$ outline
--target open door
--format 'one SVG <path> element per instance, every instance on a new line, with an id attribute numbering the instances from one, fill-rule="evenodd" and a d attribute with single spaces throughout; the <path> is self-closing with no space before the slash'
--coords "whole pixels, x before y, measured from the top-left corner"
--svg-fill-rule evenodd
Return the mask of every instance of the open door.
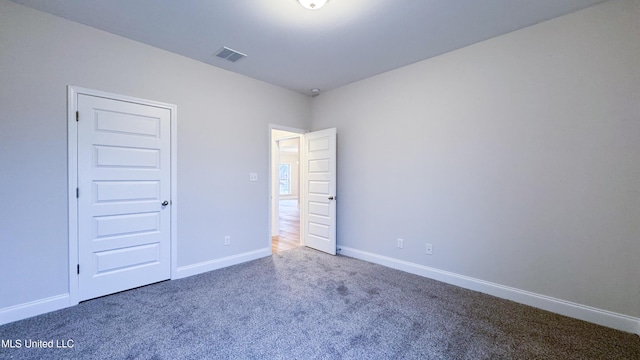
<path id="1" fill-rule="evenodd" d="M 318 131 L 304 134 L 304 144 L 302 148 L 302 204 L 301 208 L 303 245 L 334 255 L 336 254 L 336 142 L 337 132 L 335 128 Z"/>

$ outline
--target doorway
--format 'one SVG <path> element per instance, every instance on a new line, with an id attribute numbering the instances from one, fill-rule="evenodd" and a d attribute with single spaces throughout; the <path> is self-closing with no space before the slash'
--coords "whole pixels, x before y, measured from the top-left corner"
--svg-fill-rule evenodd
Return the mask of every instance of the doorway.
<path id="1" fill-rule="evenodd" d="M 270 223 L 270 242 L 272 246 L 272 252 L 277 252 L 280 248 L 274 244 L 274 240 L 280 241 L 284 234 L 283 228 L 289 224 L 298 225 L 297 236 L 290 245 L 296 246 L 306 246 L 336 256 L 337 241 L 336 234 L 337 144 L 337 130 L 333 128 L 310 132 L 273 125 L 269 125 L 270 143 L 270 174 L 269 179 L 271 200 Z M 284 166 L 284 161 L 280 161 L 280 157 L 286 158 L 286 153 L 281 155 L 280 148 L 287 148 L 290 140 L 296 140 L 298 152 L 296 159 L 298 166 L 298 192 L 295 201 L 285 202 L 292 199 L 288 197 L 287 187 L 291 185 L 291 175 L 287 176 L 290 167 Z M 291 210 L 297 211 L 299 218 L 287 219 L 287 215 L 281 216 L 281 211 L 285 212 Z M 281 176 L 281 167 L 285 174 Z"/>
<path id="2" fill-rule="evenodd" d="M 272 221 L 271 244 L 273 253 L 290 250 L 301 246 L 300 225 L 300 164 L 300 146 L 301 134 L 285 130 L 271 129 L 272 155 L 271 159 L 272 167 L 272 185 L 271 189 L 272 209 Z"/>

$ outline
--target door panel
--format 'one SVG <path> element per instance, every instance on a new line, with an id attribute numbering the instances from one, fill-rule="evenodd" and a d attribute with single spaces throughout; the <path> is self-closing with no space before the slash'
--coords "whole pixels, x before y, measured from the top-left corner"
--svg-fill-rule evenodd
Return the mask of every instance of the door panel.
<path id="1" fill-rule="evenodd" d="M 150 149 L 145 149 L 109 146 L 94 146 L 95 157 L 94 155 L 95 162 L 94 166 L 97 168 L 112 168 L 131 169 L 136 168 L 155 169 L 159 169 L 160 154 L 160 150 Z M 110 140 L 102 140 L 107 142 Z"/>
<path id="2" fill-rule="evenodd" d="M 77 101 L 79 115 L 78 128 L 78 252 L 80 268 L 79 281 L 79 299 L 85 300 L 167 279 L 170 275 L 170 206 L 162 206 L 164 200 L 170 201 L 170 109 L 163 108 L 94 96 L 79 94 Z"/>
<path id="3" fill-rule="evenodd" d="M 160 261 L 160 248 L 158 243 L 144 245 L 127 247 L 127 248 L 104 251 L 94 253 L 96 264 L 96 276 L 102 276 L 150 264 L 158 264 Z"/>
<path id="4" fill-rule="evenodd" d="M 160 201 L 160 181 L 93 181 L 94 188 L 93 193 L 95 197 L 94 201 L 97 203 L 120 202 L 136 202 L 144 200 L 151 200 Z"/>
<path id="5" fill-rule="evenodd" d="M 336 254 L 336 204 L 335 200 L 336 190 L 336 129 L 334 128 L 305 134 L 303 181 L 304 181 L 303 227 L 304 245 L 334 255 Z"/>

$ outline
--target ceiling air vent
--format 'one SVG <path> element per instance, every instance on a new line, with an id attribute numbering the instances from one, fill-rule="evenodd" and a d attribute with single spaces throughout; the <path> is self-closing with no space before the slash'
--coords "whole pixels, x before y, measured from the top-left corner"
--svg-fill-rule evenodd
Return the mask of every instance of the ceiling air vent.
<path id="1" fill-rule="evenodd" d="M 223 47 L 216 55 L 216 56 L 227 60 L 235 63 L 236 62 L 241 59 L 247 56 L 247 55 L 226 47 Z"/>

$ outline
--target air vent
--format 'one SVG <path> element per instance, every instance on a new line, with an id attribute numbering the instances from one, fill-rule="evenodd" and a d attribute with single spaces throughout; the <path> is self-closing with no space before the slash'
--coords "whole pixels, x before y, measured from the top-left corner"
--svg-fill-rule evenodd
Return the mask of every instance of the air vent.
<path id="1" fill-rule="evenodd" d="M 236 62 L 241 59 L 247 56 L 247 55 L 226 47 L 223 47 L 216 55 L 216 56 L 227 60 L 235 63 Z"/>

